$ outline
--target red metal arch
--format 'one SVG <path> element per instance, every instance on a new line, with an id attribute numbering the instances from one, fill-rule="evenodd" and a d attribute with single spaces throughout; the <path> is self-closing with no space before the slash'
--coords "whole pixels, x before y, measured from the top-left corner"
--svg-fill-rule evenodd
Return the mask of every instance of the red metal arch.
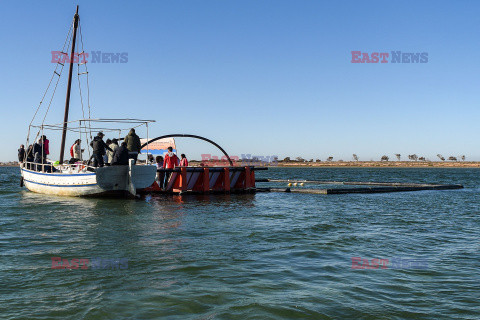
<path id="1" fill-rule="evenodd" d="M 175 137 L 179 137 L 192 138 L 202 140 L 210 143 L 217 147 L 227 158 L 231 166 L 233 166 L 233 163 L 226 151 L 216 143 L 211 140 L 204 137 L 188 134 L 168 134 L 170 135 L 165 135 L 157 137 L 148 141 L 142 145 L 142 149 L 149 144 L 157 140 L 165 138 Z"/>

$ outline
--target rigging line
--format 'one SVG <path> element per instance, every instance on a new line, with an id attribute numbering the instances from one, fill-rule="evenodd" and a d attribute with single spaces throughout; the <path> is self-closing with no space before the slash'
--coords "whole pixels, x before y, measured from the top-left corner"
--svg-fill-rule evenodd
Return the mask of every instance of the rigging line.
<path id="1" fill-rule="evenodd" d="M 29 128 L 27 135 L 27 144 L 29 143 L 30 129 L 30 125 L 32 124 L 36 117 L 39 110 L 51 85 L 53 79 L 56 73 L 58 76 L 57 69 L 59 64 L 57 63 L 51 77 L 48 85 L 36 110 L 32 119 L 30 123 Z M 63 45 L 62 49 L 62 53 L 64 50 L 68 39 L 69 39 L 73 26 L 73 24 L 71 24 Z M 63 70 L 63 66 L 62 66 L 61 70 Z M 60 71 L 60 75 L 61 75 L 62 71 Z"/>
<path id="2" fill-rule="evenodd" d="M 43 117 L 42 126 L 45 122 L 46 116 L 47 116 L 52 102 L 60 79 L 60 77 L 58 77 L 53 91 L 52 94 L 51 98 L 46 111 L 45 114 L 44 119 Z M 72 41 L 73 41 L 73 34 L 69 42 L 69 46 Z M 61 70 L 61 74 L 63 71 L 64 65 L 63 67 L 62 65 Z M 72 58 L 71 56 L 70 58 Z"/>
<path id="3" fill-rule="evenodd" d="M 81 87 L 80 72 L 80 64 L 77 64 L 77 76 L 79 89 L 80 99 L 82 110 L 82 115 L 83 119 L 85 119 L 85 115 L 83 99 L 82 91 Z"/>
<path id="4" fill-rule="evenodd" d="M 79 63 L 77 65 L 77 74 L 79 90 L 80 99 L 82 111 L 82 117 L 85 118 L 85 112 L 84 108 L 82 91 L 81 87 L 80 72 L 80 60 Z M 80 127 L 79 131 L 80 139 L 82 138 L 82 128 L 81 123 L 80 121 L 79 127 Z M 85 135 L 87 139 L 87 146 L 88 144 L 88 138 L 86 132 L 86 127 L 85 129 Z M 82 50 L 83 52 L 83 48 L 82 46 Z M 78 40 L 77 41 L 78 43 Z"/>
<path id="5" fill-rule="evenodd" d="M 89 76 L 87 64 L 85 64 L 86 77 L 87 87 L 87 104 L 89 116 L 89 119 L 91 119 L 91 110 L 90 103 L 89 84 Z M 83 41 L 83 35 L 82 30 L 80 25 L 80 39 L 82 46 L 82 51 L 84 46 Z M 91 122 L 89 122 L 89 127 L 91 127 Z M 92 138 L 91 134 L 91 130 L 90 133 L 90 138 Z"/>
<path id="6" fill-rule="evenodd" d="M 87 100 L 88 114 L 89 120 L 91 117 L 90 105 L 89 86 L 89 76 L 88 71 L 87 62 L 85 59 L 85 70 L 86 74 L 87 94 Z M 79 35 L 82 51 L 83 52 L 85 51 L 84 47 L 83 38 L 82 27 L 81 22 L 79 17 L 78 23 Z M 85 127 L 85 135 L 87 144 L 87 148 L 89 156 L 90 157 L 91 156 L 90 151 L 88 147 L 89 143 L 89 140 L 87 132 L 87 125 L 88 124 L 84 123 Z M 89 121 L 88 123 L 90 136 L 90 140 L 93 140 L 91 126 L 91 122 Z M 83 111 L 83 101 L 82 103 L 82 113 Z M 85 115 L 83 115 L 84 120 L 85 119 Z"/>

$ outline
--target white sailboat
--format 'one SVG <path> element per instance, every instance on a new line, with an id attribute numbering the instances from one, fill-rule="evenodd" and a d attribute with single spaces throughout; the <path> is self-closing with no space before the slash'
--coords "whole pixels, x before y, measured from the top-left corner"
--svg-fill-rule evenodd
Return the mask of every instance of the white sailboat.
<path id="1" fill-rule="evenodd" d="M 156 167 L 147 165 L 134 165 L 131 159 L 129 166 L 111 166 L 96 168 L 80 165 L 63 165 L 55 172 L 48 172 L 44 170 L 30 170 L 25 167 L 21 167 L 21 172 L 24 184 L 27 189 L 34 192 L 53 195 L 66 196 L 84 196 L 117 195 L 121 196 L 127 194 L 136 195 L 137 191 L 151 186 L 155 179 Z M 92 168 L 93 172 L 88 170 Z"/>
<path id="2" fill-rule="evenodd" d="M 146 164 L 144 165 L 134 164 L 134 160 L 130 159 L 128 165 L 120 165 L 100 167 L 89 166 L 84 160 L 69 164 L 64 161 L 65 146 L 67 131 L 77 133 L 80 137 L 86 136 L 87 144 L 92 135 L 92 130 L 105 130 L 118 133 L 121 140 L 120 134 L 129 127 L 146 126 L 148 139 L 148 124 L 155 121 L 151 120 L 125 119 L 94 119 L 86 118 L 75 121 L 68 121 L 73 65 L 75 61 L 75 43 L 79 24 L 78 5 L 67 39 L 71 38 L 71 53 L 69 57 L 69 71 L 64 120 L 62 124 L 49 125 L 44 122 L 52 101 L 51 99 L 41 125 L 32 124 L 44 100 L 40 104 L 30 125 L 26 145 L 30 145 L 30 134 L 33 129 L 38 131 L 32 143 L 36 142 L 38 138 L 43 136 L 45 130 L 62 130 L 61 150 L 58 163 L 46 160 L 44 156 L 43 143 L 41 153 L 40 161 L 32 161 L 32 149 L 27 149 L 27 155 L 20 165 L 22 182 L 27 189 L 33 192 L 45 194 L 64 196 L 89 196 L 112 195 L 136 195 L 138 191 L 151 186 L 155 180 L 156 174 L 156 166 Z M 52 79 L 57 76 L 57 85 L 64 65 L 59 62 L 56 66 Z M 85 74 L 88 78 L 88 71 L 81 73 L 79 69 L 78 76 Z M 104 125 L 100 128 L 94 125 L 99 123 Z M 122 129 L 114 126 L 128 126 Z M 51 80 L 46 92 L 47 93 L 52 82 Z M 79 68 L 83 64 L 77 62 Z M 83 112 L 83 101 L 81 97 L 82 107 Z M 78 121 L 78 125 L 72 125 Z M 55 92 L 53 89 L 52 99 Z"/>

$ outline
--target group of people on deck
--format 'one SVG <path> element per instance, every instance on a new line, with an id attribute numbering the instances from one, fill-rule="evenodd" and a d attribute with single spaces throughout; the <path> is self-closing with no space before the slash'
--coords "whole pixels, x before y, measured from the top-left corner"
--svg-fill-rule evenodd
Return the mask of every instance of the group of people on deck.
<path id="1" fill-rule="evenodd" d="M 185 154 L 181 154 L 181 158 L 180 160 L 173 151 L 173 147 L 168 147 L 167 150 L 168 150 L 164 158 L 161 156 L 157 156 L 155 160 L 156 160 L 157 169 L 173 169 L 178 166 L 188 166 L 188 161 Z M 167 186 L 171 173 L 172 172 L 159 171 L 161 172 L 157 172 L 157 178 L 160 188 L 162 189 Z"/>
<path id="2" fill-rule="evenodd" d="M 103 132 L 98 132 L 97 136 L 91 141 L 90 145 L 92 148 L 92 155 L 88 162 L 95 167 L 102 167 L 106 165 L 128 165 L 129 159 L 133 159 L 135 164 L 142 147 L 139 136 L 135 133 L 135 129 L 132 128 L 120 144 L 118 139 L 107 139 L 105 143 L 103 140 L 104 136 Z M 36 164 L 41 164 L 45 167 L 47 155 L 49 155 L 49 141 L 45 135 L 42 135 L 36 143 L 29 146 L 26 151 L 23 143 L 18 151 L 18 157 L 19 163 L 27 162 L 27 169 L 41 170 Z M 178 166 L 188 166 L 188 161 L 185 154 L 181 154 L 180 160 L 173 151 L 173 147 L 168 147 L 168 151 L 164 157 L 160 156 L 155 157 L 157 169 L 173 169 Z M 77 139 L 70 148 L 70 154 L 71 158 L 68 163 L 72 164 L 83 161 L 83 154 L 85 150 L 81 147 L 81 139 Z M 161 171 L 157 173 L 157 177 L 160 187 L 163 188 L 168 182 L 171 172 Z M 48 165 L 51 170 L 54 170 L 52 166 Z"/>
<path id="3" fill-rule="evenodd" d="M 27 168 L 37 170 L 37 164 L 42 164 L 43 166 L 46 162 L 47 155 L 49 155 L 49 141 L 45 135 L 42 135 L 37 142 L 33 144 L 28 146 L 26 151 L 23 143 L 18 150 L 18 157 L 19 163 L 26 161 L 27 163 Z"/>
<path id="4" fill-rule="evenodd" d="M 90 143 L 92 150 L 92 155 L 89 161 L 94 167 L 102 167 L 106 165 L 128 165 L 129 159 L 133 159 L 135 164 L 141 149 L 141 144 L 140 139 L 135 132 L 135 129 L 131 129 L 129 133 L 119 145 L 119 140 L 115 138 L 110 140 L 103 141 L 104 136 L 103 132 L 99 132 Z M 70 163 L 74 163 L 82 160 L 82 154 L 85 150 L 81 148 L 81 141 L 79 138 L 71 147 L 70 152 L 71 158 Z"/>

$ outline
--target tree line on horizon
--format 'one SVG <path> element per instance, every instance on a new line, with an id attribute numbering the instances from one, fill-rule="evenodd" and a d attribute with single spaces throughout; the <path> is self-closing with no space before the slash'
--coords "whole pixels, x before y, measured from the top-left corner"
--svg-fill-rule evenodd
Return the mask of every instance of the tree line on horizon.
<path id="1" fill-rule="evenodd" d="M 308 160 L 301 157 L 296 157 L 294 160 L 289 157 L 285 157 L 281 162 L 319 162 L 323 161 L 319 159 L 312 159 Z M 432 161 L 422 156 L 419 157 L 417 154 L 408 155 L 408 160 L 413 161 Z M 437 157 L 442 161 L 452 161 L 454 162 L 459 160 L 456 156 L 450 156 L 446 158 L 440 154 L 437 154 Z M 391 159 L 386 155 L 382 155 L 379 161 L 388 161 Z M 352 157 L 354 161 L 360 161 L 357 154 L 353 154 Z M 330 162 L 335 158 L 333 156 L 329 156 L 325 161 Z M 395 154 L 397 161 L 401 161 L 401 154 Z M 466 157 L 467 156 L 463 155 L 459 157 L 462 161 L 466 161 Z M 344 162 L 340 158 L 339 162 Z M 370 160 L 373 161 L 375 160 Z"/>

